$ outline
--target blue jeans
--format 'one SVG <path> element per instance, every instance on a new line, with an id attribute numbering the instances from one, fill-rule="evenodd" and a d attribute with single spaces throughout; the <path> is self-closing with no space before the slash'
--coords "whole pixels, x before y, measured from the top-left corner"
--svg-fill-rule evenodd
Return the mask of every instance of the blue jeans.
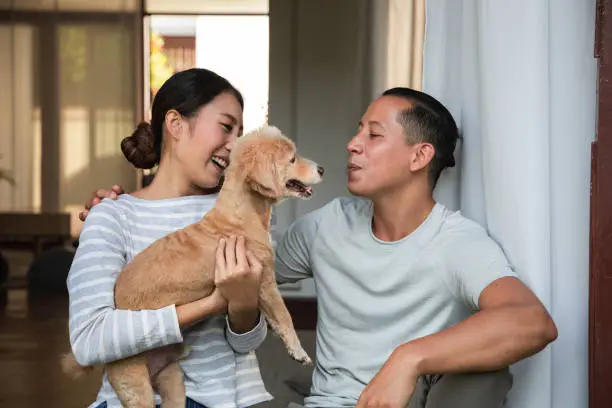
<path id="1" fill-rule="evenodd" d="M 205 406 L 189 398 L 187 398 L 185 408 L 206 408 Z M 99 405 L 95 408 L 107 408 L 107 404 L 108 403 L 104 402 Z M 156 408 L 160 408 L 159 404 L 158 406 L 157 404 Z"/>

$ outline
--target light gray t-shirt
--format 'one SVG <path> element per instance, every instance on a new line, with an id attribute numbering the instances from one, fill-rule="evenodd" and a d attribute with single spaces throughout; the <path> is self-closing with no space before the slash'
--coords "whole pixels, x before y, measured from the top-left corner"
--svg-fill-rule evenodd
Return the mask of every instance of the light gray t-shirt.
<path id="1" fill-rule="evenodd" d="M 480 292 L 493 281 L 504 276 L 516 276 L 501 249 L 478 224 L 437 203 L 424 223 L 411 234 L 399 241 L 385 242 L 376 238 L 371 230 L 372 206 L 370 200 L 349 197 L 337 199 L 296 221 L 279 242 L 276 252 L 276 273 L 279 282 L 291 282 L 313 276 L 317 291 L 318 313 L 315 368 L 310 396 L 305 399 L 305 407 L 353 407 L 367 384 L 380 369 L 395 348 L 404 343 L 436 332 L 458 323 L 477 310 Z"/>

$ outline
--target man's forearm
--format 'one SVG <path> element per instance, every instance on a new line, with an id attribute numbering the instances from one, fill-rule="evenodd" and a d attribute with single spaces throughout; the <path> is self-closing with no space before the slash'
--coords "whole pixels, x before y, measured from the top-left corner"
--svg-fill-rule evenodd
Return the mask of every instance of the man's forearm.
<path id="1" fill-rule="evenodd" d="M 417 375 L 483 371 L 491 371 L 503 368 L 540 351 L 556 338 L 557 334 L 555 326 L 547 313 L 540 306 L 505 306 L 479 312 L 458 324 L 440 332 L 407 343 L 399 347 L 397 351 L 415 371 Z"/>

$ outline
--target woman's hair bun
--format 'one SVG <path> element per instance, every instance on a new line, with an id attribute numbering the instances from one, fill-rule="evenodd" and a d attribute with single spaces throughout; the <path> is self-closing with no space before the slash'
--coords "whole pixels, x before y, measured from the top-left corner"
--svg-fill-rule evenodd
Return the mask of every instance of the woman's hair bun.
<path id="1" fill-rule="evenodd" d="M 155 145 L 155 137 L 150 124 L 146 122 L 141 122 L 134 131 L 131 136 L 124 138 L 121 143 L 121 149 L 126 159 L 136 167 L 140 169 L 151 169 L 158 163 L 159 159 Z"/>
<path id="2" fill-rule="evenodd" d="M 454 156 L 455 155 L 451 155 L 448 161 L 448 163 L 447 167 L 455 167 L 456 163 Z"/>

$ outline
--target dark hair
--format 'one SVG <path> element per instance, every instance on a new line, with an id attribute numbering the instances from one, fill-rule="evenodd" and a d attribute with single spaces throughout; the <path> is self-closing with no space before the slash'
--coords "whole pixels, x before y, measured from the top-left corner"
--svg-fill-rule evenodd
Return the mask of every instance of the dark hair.
<path id="1" fill-rule="evenodd" d="M 244 102 L 241 94 L 228 80 L 209 70 L 198 68 L 194 68 L 178 72 L 171 76 L 161 87 L 155 96 L 152 106 L 152 116 L 151 123 L 143 122 L 138 125 L 131 136 L 124 138 L 121 143 L 121 148 L 124 155 L 135 167 L 143 169 L 150 169 L 160 162 L 163 134 L 165 118 L 168 111 L 175 110 L 184 117 L 191 117 L 196 115 L 203 106 L 208 104 L 221 93 L 228 92 L 236 97 L 242 109 L 244 109 Z"/>
<path id="2" fill-rule="evenodd" d="M 456 123 L 451 114 L 444 105 L 430 95 L 410 88 L 396 87 L 383 92 L 383 96 L 392 96 L 402 98 L 410 102 L 412 106 L 399 114 L 398 120 L 402 125 L 409 143 L 417 143 L 424 142 L 431 143 L 434 147 L 435 152 L 428 169 L 431 187 L 434 188 L 443 169 L 447 167 L 455 167 L 454 152 L 459 135 Z"/>

